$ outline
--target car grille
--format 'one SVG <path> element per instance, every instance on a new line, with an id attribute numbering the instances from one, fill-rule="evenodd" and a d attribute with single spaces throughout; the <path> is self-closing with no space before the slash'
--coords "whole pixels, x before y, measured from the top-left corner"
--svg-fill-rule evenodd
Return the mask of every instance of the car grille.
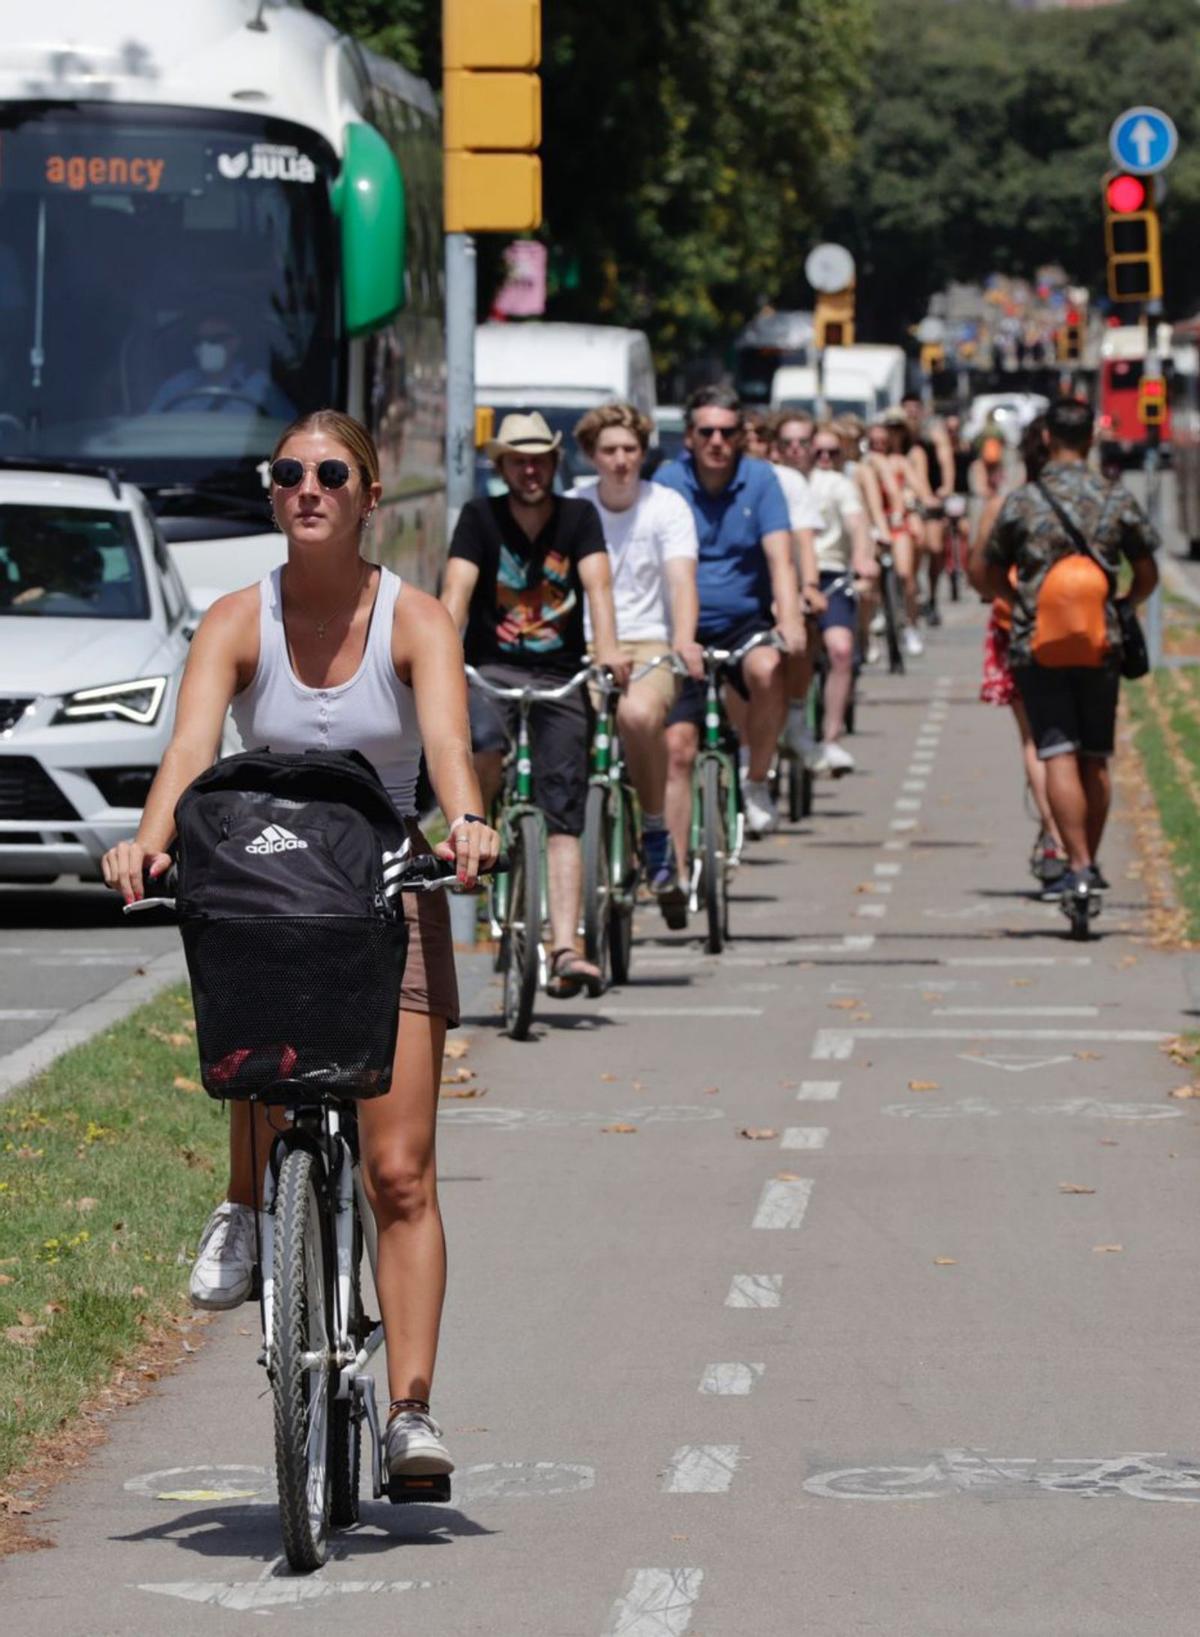
<path id="1" fill-rule="evenodd" d="M 79 820 L 79 814 L 34 758 L 0 755 L 0 820 Z"/>
<path id="2" fill-rule="evenodd" d="M 18 722 L 28 707 L 34 702 L 31 697 L 24 698 L 0 698 L 0 734 L 5 733 Z"/>

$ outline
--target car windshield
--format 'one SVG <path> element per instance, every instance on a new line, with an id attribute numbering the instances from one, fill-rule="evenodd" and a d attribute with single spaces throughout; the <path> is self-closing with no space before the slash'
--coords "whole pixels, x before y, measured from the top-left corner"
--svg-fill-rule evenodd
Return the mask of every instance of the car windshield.
<path id="1" fill-rule="evenodd" d="M 336 304 L 335 230 L 328 188 L 337 161 L 322 139 L 300 127 L 254 115 L 118 106 L 35 103 L 0 108 L 0 457 L 111 466 L 150 490 L 207 494 L 209 513 L 241 504 L 249 520 L 267 526 L 260 465 L 283 427 L 301 409 L 336 401 L 342 351 Z"/>
<path id="2" fill-rule="evenodd" d="M 37 617 L 142 620 L 149 618 L 149 598 L 130 514 L 110 510 L 23 504 L 0 504 L 0 617 Z"/>

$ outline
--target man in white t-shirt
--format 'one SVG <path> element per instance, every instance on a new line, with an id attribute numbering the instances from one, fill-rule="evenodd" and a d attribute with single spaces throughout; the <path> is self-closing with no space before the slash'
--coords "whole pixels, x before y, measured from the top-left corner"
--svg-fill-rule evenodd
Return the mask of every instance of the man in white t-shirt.
<path id="1" fill-rule="evenodd" d="M 575 487 L 571 497 L 591 501 L 599 514 L 610 561 L 619 647 L 636 669 L 677 652 L 691 677 L 704 678 L 702 650 L 695 638 L 699 606 L 696 582 L 698 539 L 691 508 L 680 494 L 639 477 L 649 444 L 651 421 L 631 404 L 610 403 L 587 413 L 574 429 L 578 445 L 600 474 L 597 481 Z M 618 704 L 617 721 L 628 770 L 643 812 L 642 850 L 648 882 L 671 928 L 686 926 L 687 893 L 664 816 L 667 770 L 666 721 L 677 692 L 677 674 L 670 665 L 662 664 L 628 687 Z"/>
<path id="2" fill-rule="evenodd" d="M 805 593 L 814 603 L 829 670 L 825 686 L 821 744 L 813 747 L 807 759 L 811 770 L 841 776 L 854 770 L 854 758 L 841 742 L 853 676 L 856 603 L 853 581 L 872 579 L 878 571 L 871 543 L 865 510 L 856 484 L 840 470 L 844 451 L 837 433 L 828 424 L 820 424 L 813 435 L 807 481 L 821 518 L 815 541 L 816 579 L 804 582 Z M 813 661 L 810 653 L 801 658 L 805 673 L 790 706 L 789 737 L 794 737 L 802 726 Z M 781 434 L 787 429 L 786 421 L 778 428 Z M 785 443 L 781 436 L 779 450 L 782 455 Z"/>

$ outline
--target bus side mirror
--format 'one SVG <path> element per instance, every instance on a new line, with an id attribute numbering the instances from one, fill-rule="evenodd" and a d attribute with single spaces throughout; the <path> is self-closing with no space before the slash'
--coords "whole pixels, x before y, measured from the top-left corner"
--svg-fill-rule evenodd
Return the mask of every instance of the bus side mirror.
<path id="1" fill-rule="evenodd" d="M 356 123 L 346 126 L 344 163 L 332 190 L 332 205 L 341 227 L 343 306 L 346 331 L 353 338 L 381 327 L 403 307 L 405 298 L 406 234 L 406 203 L 403 177 L 394 154 L 381 134 L 371 125 Z"/>

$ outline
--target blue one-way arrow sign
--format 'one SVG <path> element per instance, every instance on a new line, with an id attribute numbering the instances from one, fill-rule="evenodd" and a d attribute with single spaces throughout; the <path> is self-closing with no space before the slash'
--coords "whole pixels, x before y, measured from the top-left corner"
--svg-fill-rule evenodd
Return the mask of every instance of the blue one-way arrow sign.
<path id="1" fill-rule="evenodd" d="M 1116 163 L 1125 170 L 1144 175 L 1154 174 L 1166 168 L 1175 157 L 1178 147 L 1178 132 L 1170 116 L 1158 109 L 1146 105 L 1125 110 L 1113 123 L 1109 137 L 1110 150 Z"/>

